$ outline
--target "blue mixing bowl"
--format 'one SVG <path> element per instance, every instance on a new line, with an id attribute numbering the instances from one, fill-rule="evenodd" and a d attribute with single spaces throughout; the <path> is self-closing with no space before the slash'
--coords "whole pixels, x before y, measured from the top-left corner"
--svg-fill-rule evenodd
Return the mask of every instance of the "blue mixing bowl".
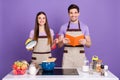
<path id="1" fill-rule="evenodd" d="M 50 71 L 54 70 L 55 64 L 55 62 L 42 62 L 42 64 L 40 64 L 40 65 L 44 71 Z"/>

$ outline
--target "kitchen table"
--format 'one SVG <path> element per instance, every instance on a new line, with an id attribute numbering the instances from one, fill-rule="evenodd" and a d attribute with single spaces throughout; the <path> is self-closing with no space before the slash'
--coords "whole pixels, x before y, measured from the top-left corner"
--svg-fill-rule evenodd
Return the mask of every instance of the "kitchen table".
<path id="1" fill-rule="evenodd" d="M 101 76 L 100 73 L 94 72 L 92 73 L 94 74 L 92 74 L 88 72 L 84 72 L 80 70 L 82 69 L 78 68 L 76 69 L 78 73 L 78 75 L 68 75 L 70 74 L 66 75 L 53 75 L 55 74 L 49 75 L 32 75 L 28 74 L 28 72 L 25 73 L 27 74 L 21 75 L 13 75 L 12 72 L 11 72 L 5 76 L 2 80 L 119 80 L 119 78 L 117 78 L 114 74 L 109 71 L 108 72 L 108 76 Z"/>

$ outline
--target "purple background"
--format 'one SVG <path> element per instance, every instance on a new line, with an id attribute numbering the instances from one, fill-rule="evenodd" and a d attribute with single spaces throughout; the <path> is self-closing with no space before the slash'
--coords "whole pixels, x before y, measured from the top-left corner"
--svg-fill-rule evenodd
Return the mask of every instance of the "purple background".
<path id="1" fill-rule="evenodd" d="M 109 70 L 114 73 L 114 74 L 120 78 L 119 70 L 120 66 L 119 62 L 120 54 L 120 47 L 119 49 L 120 43 L 120 38 L 119 34 L 120 34 L 119 28 L 120 30 L 119 24 L 120 26 L 120 11 L 119 7 L 120 1 L 118 0 L 16 0 L 0 0 L 0 79 L 2 79 L 7 73 L 11 71 L 11 67 L 14 61 L 19 60 L 25 59 L 25 60 L 29 61 L 31 57 L 31 52 L 27 51 L 24 44 L 26 39 L 28 38 L 30 30 L 34 28 L 34 24 L 36 13 L 42 10 L 43 11 L 47 14 L 50 27 L 54 30 L 57 35 L 61 25 L 65 23 L 69 20 L 67 12 L 67 7 L 72 3 L 79 5 L 81 13 L 80 18 L 80 20 L 87 24 L 90 30 L 91 40 L 92 38 L 92 45 L 90 49 L 86 48 L 86 54 L 89 60 L 91 60 L 92 55 L 98 55 L 100 59 L 102 59 L 104 63 L 105 64 L 109 65 Z M 63 49 L 63 48 L 58 49 L 57 47 L 57 49 L 53 51 L 53 56 L 57 57 L 58 58 L 56 62 L 57 66 L 61 66 L 62 53 Z"/>

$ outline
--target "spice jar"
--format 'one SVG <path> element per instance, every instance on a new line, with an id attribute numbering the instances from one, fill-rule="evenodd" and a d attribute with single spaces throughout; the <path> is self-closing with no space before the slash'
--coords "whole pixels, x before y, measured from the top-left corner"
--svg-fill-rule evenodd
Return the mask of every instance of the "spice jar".
<path id="1" fill-rule="evenodd" d="M 95 71 L 96 67 L 97 61 L 98 60 L 98 56 L 94 55 L 92 58 L 92 67 Z"/>
<path id="2" fill-rule="evenodd" d="M 105 71 L 104 70 L 104 65 L 101 65 L 101 76 L 104 76 Z"/>
<path id="3" fill-rule="evenodd" d="M 100 60 L 97 60 L 96 69 L 97 72 L 100 72 L 101 70 L 102 60 L 98 59 Z"/>

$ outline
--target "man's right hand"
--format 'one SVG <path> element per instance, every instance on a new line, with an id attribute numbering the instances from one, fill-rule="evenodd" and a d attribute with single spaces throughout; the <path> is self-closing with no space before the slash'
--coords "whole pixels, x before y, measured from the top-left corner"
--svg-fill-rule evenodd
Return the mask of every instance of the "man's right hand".
<path id="1" fill-rule="evenodd" d="M 66 44 L 70 43 L 70 40 L 68 38 L 64 38 L 63 41 L 64 44 Z"/>

